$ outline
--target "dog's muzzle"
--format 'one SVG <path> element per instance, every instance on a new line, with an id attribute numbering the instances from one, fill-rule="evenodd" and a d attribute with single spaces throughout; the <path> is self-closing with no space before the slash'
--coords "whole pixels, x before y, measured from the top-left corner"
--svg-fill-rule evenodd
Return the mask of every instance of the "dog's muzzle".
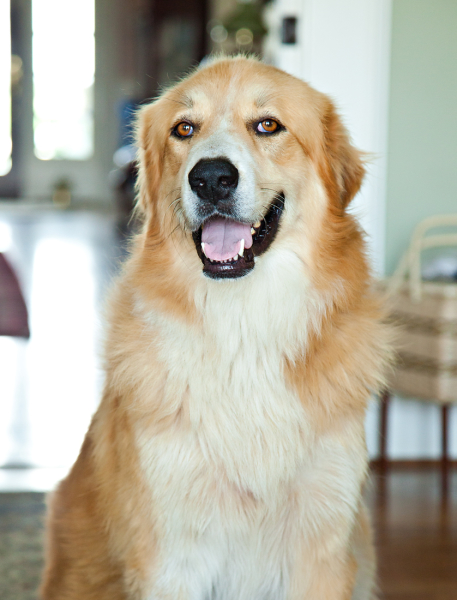
<path id="1" fill-rule="evenodd" d="M 194 196 L 196 214 L 201 225 L 192 235 L 200 258 L 203 264 L 203 273 L 210 278 L 216 279 L 241 277 L 249 273 L 255 266 L 255 257 L 266 251 L 275 237 L 284 204 L 284 196 L 281 192 L 273 200 L 267 212 L 260 221 L 251 224 L 242 213 L 242 194 L 243 186 L 240 182 L 240 174 L 236 166 L 225 156 L 200 159 L 188 173 L 188 182 Z"/>

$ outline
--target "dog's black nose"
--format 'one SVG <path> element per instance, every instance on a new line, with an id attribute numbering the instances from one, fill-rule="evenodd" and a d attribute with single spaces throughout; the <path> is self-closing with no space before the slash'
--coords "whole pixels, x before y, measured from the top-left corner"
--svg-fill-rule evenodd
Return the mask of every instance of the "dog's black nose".
<path id="1" fill-rule="evenodd" d="M 190 187 L 197 194 L 200 199 L 217 204 L 218 201 L 226 199 L 237 186 L 239 174 L 237 169 L 232 163 L 225 159 L 219 158 L 214 159 L 202 159 L 193 167 L 188 176 Z"/>

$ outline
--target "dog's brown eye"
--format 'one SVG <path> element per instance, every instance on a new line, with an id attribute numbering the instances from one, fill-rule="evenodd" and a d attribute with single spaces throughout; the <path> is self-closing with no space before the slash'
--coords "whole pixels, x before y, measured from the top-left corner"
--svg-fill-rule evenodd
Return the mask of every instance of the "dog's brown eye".
<path id="1" fill-rule="evenodd" d="M 194 130 L 193 126 L 189 123 L 184 121 L 182 122 L 181 122 L 177 125 L 176 126 L 173 131 L 178 137 L 189 137 L 193 134 Z"/>
<path id="2" fill-rule="evenodd" d="M 260 133 L 275 133 L 279 128 L 280 127 L 278 122 L 272 119 L 266 119 L 257 124 L 256 131 Z"/>

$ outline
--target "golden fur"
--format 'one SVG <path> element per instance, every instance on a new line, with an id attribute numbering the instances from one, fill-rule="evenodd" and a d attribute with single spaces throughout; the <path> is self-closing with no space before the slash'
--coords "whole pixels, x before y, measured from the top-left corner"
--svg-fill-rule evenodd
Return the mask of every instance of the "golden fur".
<path id="1" fill-rule="evenodd" d="M 380 309 L 372 292 L 362 232 L 345 207 L 359 190 L 364 172 L 359 152 L 353 148 L 330 100 L 299 80 L 254 59 L 220 59 L 191 75 L 140 112 L 138 131 L 139 157 L 138 205 L 145 221 L 111 300 L 106 355 L 106 382 L 103 398 L 72 471 L 51 497 L 48 521 L 47 565 L 41 595 L 46 600 L 374 600 L 374 565 L 369 524 L 361 497 L 367 466 L 363 418 L 370 392 L 379 386 L 388 350 Z M 205 277 L 191 235 L 189 204 L 185 204 L 184 183 L 195 156 L 204 146 L 223 154 L 226 143 L 238 158 L 252 189 L 252 223 L 263 217 L 275 193 L 284 192 L 285 206 L 276 238 L 245 278 L 216 280 Z M 248 123 L 266 116 L 276 118 L 286 127 L 282 135 L 257 137 Z M 189 140 L 176 140 L 169 132 L 182 119 L 198 123 L 198 132 Z"/>

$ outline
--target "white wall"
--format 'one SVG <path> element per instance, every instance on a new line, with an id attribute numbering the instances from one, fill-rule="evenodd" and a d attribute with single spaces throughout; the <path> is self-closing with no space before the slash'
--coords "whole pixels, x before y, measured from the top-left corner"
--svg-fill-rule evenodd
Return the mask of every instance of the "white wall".
<path id="1" fill-rule="evenodd" d="M 386 272 L 392 272 L 406 248 L 414 228 L 421 220 L 434 214 L 457 213 L 457 2 L 453 0 L 394 0 L 392 19 L 392 57 L 390 93 L 388 166 L 386 220 Z M 391 416 L 392 430 L 389 452 L 392 457 L 438 457 L 440 452 L 440 407 L 421 404 L 415 401 L 395 399 Z M 449 439 L 451 456 L 457 459 L 457 405 L 451 411 Z"/>

